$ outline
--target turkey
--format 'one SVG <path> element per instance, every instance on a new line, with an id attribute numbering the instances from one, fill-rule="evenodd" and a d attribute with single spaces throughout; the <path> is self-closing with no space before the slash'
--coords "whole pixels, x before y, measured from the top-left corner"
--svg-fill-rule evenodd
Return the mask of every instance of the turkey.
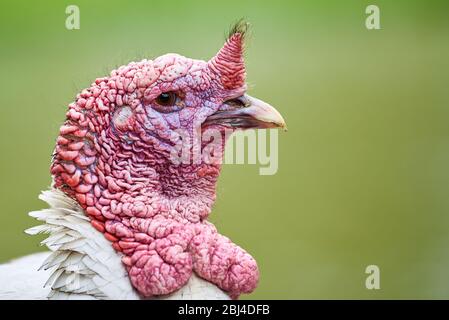
<path id="1" fill-rule="evenodd" d="M 216 185 L 220 172 L 226 139 L 235 131 L 253 128 L 285 128 L 285 122 L 279 112 L 270 105 L 247 94 L 243 53 L 247 24 L 241 21 L 232 28 L 224 45 L 210 61 L 192 59 L 176 54 L 166 54 L 155 59 L 129 63 L 94 81 L 89 88 L 82 90 L 68 107 L 65 120 L 60 129 L 51 163 L 52 187 L 39 196 L 50 208 L 29 213 L 41 223 L 25 231 L 31 235 L 43 233 L 49 236 L 42 242 L 50 251 L 24 257 L 0 266 L 0 299 L 236 299 L 242 294 L 252 292 L 257 286 L 259 275 L 257 264 L 253 257 L 226 237 L 218 233 L 214 225 L 207 221 L 216 197 Z"/>

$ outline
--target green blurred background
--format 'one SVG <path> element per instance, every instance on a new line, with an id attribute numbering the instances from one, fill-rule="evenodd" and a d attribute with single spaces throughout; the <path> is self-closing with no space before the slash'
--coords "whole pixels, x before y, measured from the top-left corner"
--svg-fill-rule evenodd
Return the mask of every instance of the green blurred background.
<path id="1" fill-rule="evenodd" d="M 35 223 L 26 213 L 46 206 L 36 196 L 50 185 L 49 164 L 56 136 L 67 106 L 78 91 L 116 66 L 145 57 L 151 58 L 167 52 L 176 52 L 193 58 L 208 59 L 220 48 L 230 23 L 244 16 L 253 26 L 246 54 L 250 93 L 275 105 L 285 117 L 290 131 L 279 133 L 279 170 L 275 176 L 259 176 L 257 165 L 226 165 L 219 186 L 219 197 L 211 218 L 221 231 L 250 252 L 259 262 L 261 277 L 259 288 L 246 298 L 298 299 L 309 298 L 449 298 L 449 3 L 445 1 L 316 1 L 134 1 L 75 1 L 2 1 L 0 5 L 0 68 L 1 72 L 0 163 L 0 262 L 44 249 L 38 246 L 39 238 L 27 236 L 22 231 Z M 77 3 L 81 12 L 81 30 L 65 30 L 65 7 Z M 371 264 L 379 265 L 381 272 L 381 290 L 365 289 L 365 267 Z M 377 4 L 381 11 L 381 30 L 366 30 L 365 9 L 368 4 Z"/>

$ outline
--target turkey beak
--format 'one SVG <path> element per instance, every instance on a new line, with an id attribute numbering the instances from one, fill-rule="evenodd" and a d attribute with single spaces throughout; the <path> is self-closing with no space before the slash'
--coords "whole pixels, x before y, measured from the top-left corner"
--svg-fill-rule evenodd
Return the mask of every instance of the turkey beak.
<path id="1" fill-rule="evenodd" d="M 213 125 L 213 124 L 229 126 L 236 128 L 248 129 L 249 128 L 258 128 L 262 129 L 269 128 L 280 128 L 287 130 L 286 124 L 282 116 L 274 107 L 263 101 L 246 94 L 240 97 L 226 101 L 224 105 L 229 107 L 224 110 L 219 110 L 207 118 L 204 125 Z M 232 106 L 237 106 L 237 108 L 232 108 Z"/>

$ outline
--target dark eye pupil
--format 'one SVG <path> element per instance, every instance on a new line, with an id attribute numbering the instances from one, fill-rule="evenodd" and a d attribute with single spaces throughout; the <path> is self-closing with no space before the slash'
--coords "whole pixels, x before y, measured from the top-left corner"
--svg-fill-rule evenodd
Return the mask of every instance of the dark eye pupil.
<path id="1" fill-rule="evenodd" d="M 168 102 L 170 99 L 170 95 L 167 93 L 162 93 L 159 98 L 160 101 L 163 102 Z"/>
<path id="2" fill-rule="evenodd" d="M 176 101 L 176 95 L 172 92 L 164 92 L 166 93 L 161 93 L 157 98 L 156 100 L 157 104 L 164 106 L 167 106 L 174 105 Z"/>

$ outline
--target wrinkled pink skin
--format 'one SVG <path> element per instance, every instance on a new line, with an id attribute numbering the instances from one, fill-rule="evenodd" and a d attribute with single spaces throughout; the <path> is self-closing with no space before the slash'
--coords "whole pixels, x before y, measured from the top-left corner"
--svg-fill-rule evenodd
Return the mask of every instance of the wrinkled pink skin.
<path id="1" fill-rule="evenodd" d="M 220 164 L 202 164 L 176 165 L 169 159 L 171 149 L 178 138 L 173 131 L 178 128 L 188 129 L 193 136 L 193 130 L 200 128 L 206 117 L 224 107 L 225 100 L 239 96 L 245 92 L 244 72 L 238 64 L 230 75 L 222 80 L 215 63 L 189 59 L 175 54 L 168 54 L 151 61 L 132 62 L 113 71 L 109 77 L 99 78 L 87 89 L 78 94 L 75 102 L 70 104 L 66 120 L 60 131 L 51 169 L 56 187 L 75 199 L 84 209 L 94 227 L 105 235 L 116 250 L 121 252 L 133 286 L 144 297 L 169 294 L 186 284 L 193 272 L 218 286 L 234 298 L 254 290 L 258 281 L 258 269 L 255 260 L 245 251 L 220 234 L 212 224 L 206 221 L 215 200 L 215 189 L 220 170 Z M 182 98 L 179 103 L 179 109 L 167 110 L 155 103 L 155 99 L 161 92 L 176 91 Z"/>

